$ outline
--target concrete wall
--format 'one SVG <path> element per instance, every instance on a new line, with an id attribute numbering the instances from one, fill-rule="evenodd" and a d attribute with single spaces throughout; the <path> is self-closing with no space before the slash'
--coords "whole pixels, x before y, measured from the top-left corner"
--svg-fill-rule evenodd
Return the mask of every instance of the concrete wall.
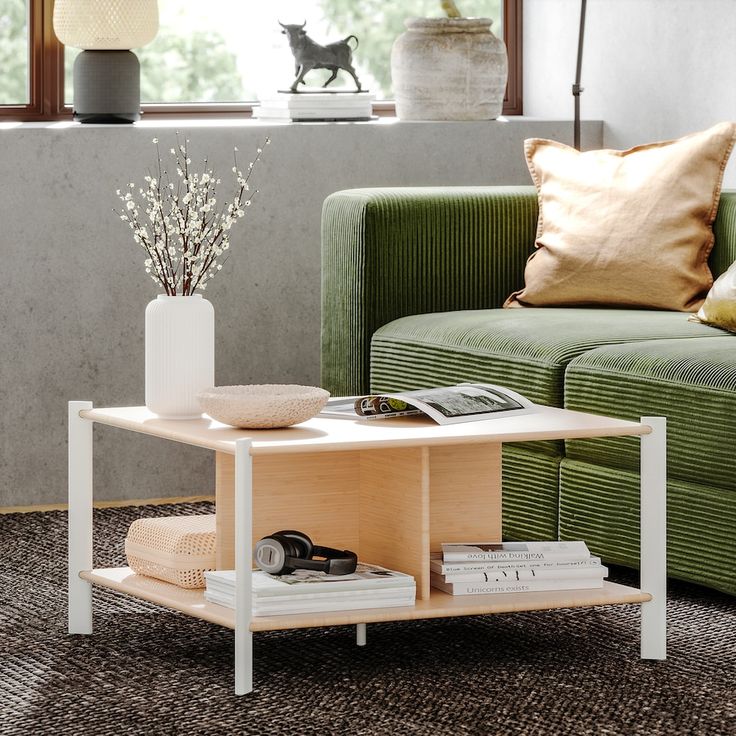
<path id="1" fill-rule="evenodd" d="M 736 85 L 733 78 L 736 64 L 736 4 L 730 0 L 588 0 L 582 83 L 585 90 L 582 96 L 583 117 L 604 120 L 604 146 L 614 148 L 626 148 L 650 141 L 673 138 L 702 129 L 722 120 L 736 120 Z M 524 0 L 524 110 L 527 115 L 546 117 L 570 117 L 573 113 L 571 87 L 574 77 L 580 4 L 579 0 Z M 725 186 L 736 188 L 736 159 L 734 155 L 726 173 Z"/>
<path id="2" fill-rule="evenodd" d="M 0 506 L 63 502 L 66 492 L 66 402 L 71 399 L 93 400 L 99 406 L 143 404 L 143 316 L 146 303 L 156 294 L 156 287 L 142 272 L 143 253 L 134 246 L 128 230 L 110 211 L 118 204 L 114 189 L 141 178 L 153 159 L 152 137 L 158 137 L 167 151 L 178 124 L 149 122 L 132 127 L 77 126 L 68 124 L 0 126 L 0 249 L 3 285 L 0 294 Z M 490 123 L 429 123 L 305 124 L 268 127 L 258 123 L 185 124 L 195 159 L 206 154 L 218 171 L 229 172 L 233 146 L 238 146 L 245 160 L 267 133 L 273 139 L 256 177 L 261 194 L 233 235 L 233 257 L 206 293 L 216 309 L 217 383 L 282 382 L 318 383 L 319 377 L 320 255 L 319 231 L 321 203 L 328 194 L 343 188 L 388 185 L 473 185 L 530 183 L 521 148 L 524 137 L 541 136 L 570 141 L 571 124 L 514 119 Z M 101 500 L 206 493 L 213 487 L 211 454 L 107 428 L 96 429 L 96 497 Z M 601 144 L 601 124 L 586 125 L 587 145 Z"/>

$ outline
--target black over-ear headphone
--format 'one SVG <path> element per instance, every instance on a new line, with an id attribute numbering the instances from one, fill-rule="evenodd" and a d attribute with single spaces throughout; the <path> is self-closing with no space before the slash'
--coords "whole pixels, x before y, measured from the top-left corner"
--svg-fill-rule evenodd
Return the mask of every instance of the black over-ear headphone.
<path id="1" fill-rule="evenodd" d="M 260 540 L 256 545 L 253 556 L 256 565 L 263 571 L 274 575 L 291 573 L 298 569 L 322 571 L 334 575 L 345 575 L 355 572 L 357 565 L 357 555 L 352 551 L 314 545 L 309 537 L 302 532 L 291 530 L 282 530 Z M 325 558 L 318 560 L 312 559 L 315 556 Z"/>

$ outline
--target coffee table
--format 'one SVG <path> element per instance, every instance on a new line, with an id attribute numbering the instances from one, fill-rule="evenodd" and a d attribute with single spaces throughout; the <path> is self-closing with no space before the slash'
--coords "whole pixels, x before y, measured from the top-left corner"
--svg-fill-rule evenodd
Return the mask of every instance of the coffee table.
<path id="1" fill-rule="evenodd" d="M 666 421 L 660 417 L 645 417 L 638 423 L 541 406 L 532 414 L 442 426 L 419 416 L 370 421 L 318 417 L 292 428 L 276 430 L 239 430 L 207 418 L 177 421 L 157 418 L 143 407 L 93 408 L 92 402 L 72 401 L 69 405 L 69 633 L 92 634 L 92 586 L 98 584 L 235 630 L 235 693 L 244 694 L 252 691 L 252 631 L 357 624 L 358 644 L 364 644 L 366 623 L 616 604 L 641 604 L 641 658 L 664 659 L 666 652 Z M 429 587 L 430 554 L 444 542 L 501 540 L 501 445 L 505 443 L 623 435 L 641 435 L 641 590 L 606 581 L 601 589 L 518 593 L 455 597 Z M 185 590 L 164 582 L 134 574 L 129 568 L 93 569 L 93 427 L 96 423 L 212 450 L 216 453 L 217 568 L 236 570 L 236 606 L 234 610 L 206 602 L 202 591 Z M 279 616 L 251 616 L 251 552 L 255 540 L 282 528 L 298 528 L 325 545 L 356 550 L 361 560 L 406 572 L 416 578 L 417 599 L 415 606 Z"/>

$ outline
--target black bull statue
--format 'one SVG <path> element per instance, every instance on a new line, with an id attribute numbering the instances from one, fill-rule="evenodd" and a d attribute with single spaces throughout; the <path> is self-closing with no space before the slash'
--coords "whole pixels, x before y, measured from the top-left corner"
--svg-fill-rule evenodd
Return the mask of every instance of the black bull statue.
<path id="1" fill-rule="evenodd" d="M 356 85 L 358 93 L 362 90 L 360 82 L 352 65 L 352 53 L 354 49 L 350 46 L 349 41 L 354 40 L 357 48 L 358 40 L 353 34 L 342 40 L 323 46 L 315 42 L 309 37 L 304 29 L 306 24 L 283 24 L 279 22 L 283 29 L 282 33 L 287 34 L 290 47 L 295 59 L 295 69 L 296 77 L 290 88 L 292 92 L 298 92 L 298 84 L 305 84 L 304 78 L 307 73 L 314 69 L 329 69 L 332 73 L 329 79 L 324 83 L 323 87 L 327 87 L 337 76 L 338 70 L 342 69 L 351 75 Z"/>

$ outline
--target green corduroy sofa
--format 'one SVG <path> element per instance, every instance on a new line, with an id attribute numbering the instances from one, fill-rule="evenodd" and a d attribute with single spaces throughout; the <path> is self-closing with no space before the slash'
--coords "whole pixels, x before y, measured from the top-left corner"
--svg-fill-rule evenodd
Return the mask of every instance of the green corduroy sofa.
<path id="1" fill-rule="evenodd" d="M 322 225 L 322 385 L 336 395 L 415 388 L 469 381 L 495 382 L 516 389 L 535 402 L 628 419 L 660 414 L 668 417 L 668 563 L 670 575 L 736 594 L 736 335 L 688 320 L 687 313 L 628 309 L 577 308 L 499 309 L 508 294 L 522 286 L 525 261 L 534 247 L 538 202 L 533 187 L 473 187 L 457 188 L 360 189 L 334 193 L 324 203 Z M 508 539 L 585 539 L 593 551 L 611 563 L 638 566 L 638 441 L 634 437 L 508 445 L 504 451 L 504 536 Z M 736 193 L 723 193 L 715 225 L 716 243 L 710 261 L 714 275 L 723 272 L 736 258 Z"/>

